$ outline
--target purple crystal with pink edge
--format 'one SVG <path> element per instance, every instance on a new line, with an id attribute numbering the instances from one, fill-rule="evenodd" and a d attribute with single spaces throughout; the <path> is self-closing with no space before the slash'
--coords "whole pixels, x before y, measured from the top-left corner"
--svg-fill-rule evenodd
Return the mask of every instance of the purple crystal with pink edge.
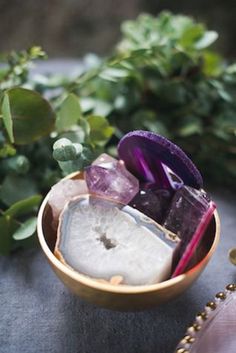
<path id="1" fill-rule="evenodd" d="M 138 210 L 157 222 L 157 223 L 161 224 L 164 219 L 167 210 L 170 204 L 171 200 L 173 196 L 173 190 L 161 189 L 156 186 L 156 184 L 148 183 L 141 183 L 139 192 L 136 195 L 131 201 L 129 205 Z"/>
<path id="2" fill-rule="evenodd" d="M 214 203 L 210 201 L 210 200 L 206 193 L 202 190 L 197 190 L 190 187 L 184 186 L 177 190 L 173 198 L 165 220 L 163 226 L 170 231 L 178 235 L 181 240 L 174 253 L 173 258 L 173 276 L 177 276 L 185 270 L 194 254 L 195 251 L 200 242 L 209 223 L 212 218 L 215 207 Z"/>
<path id="3" fill-rule="evenodd" d="M 115 159 L 105 154 L 103 154 L 94 161 L 92 165 L 86 168 L 85 173 L 85 178 L 88 188 L 89 192 L 96 195 L 113 199 L 124 204 L 128 204 L 134 197 L 138 193 L 139 189 L 139 183 L 138 179 L 129 172 L 126 168 L 123 161 Z"/>

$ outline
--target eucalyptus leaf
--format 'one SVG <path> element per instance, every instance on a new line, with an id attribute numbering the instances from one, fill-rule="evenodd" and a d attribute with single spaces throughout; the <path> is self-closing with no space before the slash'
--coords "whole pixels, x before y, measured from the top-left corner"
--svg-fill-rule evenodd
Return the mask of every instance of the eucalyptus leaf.
<path id="1" fill-rule="evenodd" d="M 50 133 L 54 127 L 55 115 L 51 107 L 47 101 L 40 95 L 36 92 L 22 88 L 16 87 L 8 90 L 5 94 L 6 99 L 5 104 L 5 113 L 9 115 L 5 119 L 11 120 L 13 127 L 13 132 L 14 140 L 15 144 L 22 145 L 30 143 L 37 140 L 46 135 Z M 11 127 L 11 123 L 7 122 L 9 126 L 8 129 L 12 140 L 11 132 L 10 131 Z"/>
<path id="2" fill-rule="evenodd" d="M 1 110 L 4 124 L 8 134 L 10 142 L 13 143 L 14 141 L 13 129 L 13 125 L 11 111 L 10 106 L 9 97 L 7 93 L 5 93 L 2 101 L 2 105 Z"/>
<path id="3" fill-rule="evenodd" d="M 30 212 L 33 212 L 39 205 L 42 199 L 42 196 L 40 195 L 35 195 L 26 199 L 21 200 L 15 203 L 9 208 L 4 212 L 4 216 L 15 217 L 16 217 L 27 214 Z"/>
<path id="4" fill-rule="evenodd" d="M 13 239 L 19 241 L 19 240 L 23 240 L 30 237 L 31 236 L 35 233 L 37 225 L 37 218 L 35 217 L 31 217 L 33 218 L 30 218 L 22 224 L 21 225 L 13 234 Z"/>
<path id="5" fill-rule="evenodd" d="M 125 78 L 128 76 L 128 71 L 124 69 L 122 69 L 109 67 L 105 69 L 99 74 L 99 75 L 102 79 L 113 82 L 116 82 L 118 79 Z"/>
<path id="6" fill-rule="evenodd" d="M 14 220 L 9 217 L 1 216 L 0 219 L 0 254 L 3 255 L 8 255 L 12 249 L 13 243 L 12 235 L 16 229 L 18 225 L 17 224 Z"/>
<path id="7" fill-rule="evenodd" d="M 23 200 L 36 194 L 37 194 L 37 187 L 35 182 L 32 178 L 23 176 L 17 176 L 9 174 L 4 179 L 0 189 L 0 200 L 8 206 L 10 206 L 17 202 L 21 200 Z"/>
<path id="8" fill-rule="evenodd" d="M 58 132 L 69 131 L 72 126 L 76 125 L 81 117 L 81 108 L 77 96 L 71 93 L 65 98 L 65 99 L 62 103 L 59 110 L 56 121 L 56 129 Z"/>
<path id="9" fill-rule="evenodd" d="M 212 44 L 216 41 L 218 37 L 218 33 L 215 31 L 206 31 L 202 37 L 195 43 L 195 48 L 198 49 L 204 49 L 211 45 Z"/>
<path id="10" fill-rule="evenodd" d="M 197 121 L 193 122 L 192 122 L 187 125 L 186 125 L 178 130 L 178 134 L 183 137 L 192 136 L 190 135 L 199 134 L 202 132 L 202 128 L 199 122 Z"/>
<path id="11" fill-rule="evenodd" d="M 16 156 L 5 159 L 4 159 L 0 165 L 1 167 L 5 172 L 18 174 L 21 175 L 27 174 L 28 170 L 29 172 L 30 164 L 28 158 L 27 158 L 23 155 L 16 155 Z"/>
<path id="12" fill-rule="evenodd" d="M 66 161 L 74 160 L 78 158 L 78 157 L 81 153 L 83 149 L 82 145 L 80 144 L 70 144 L 72 145 L 67 145 L 62 147 L 56 148 L 55 148 L 53 152 L 53 156 L 56 160 L 61 162 Z"/>
<path id="13" fill-rule="evenodd" d="M 107 120 L 103 117 L 102 116 L 90 115 L 87 119 L 88 122 L 90 127 L 90 137 L 91 141 L 93 144 L 102 146 L 103 145 L 107 142 L 112 135 L 114 131 L 114 128 L 110 126 Z"/>

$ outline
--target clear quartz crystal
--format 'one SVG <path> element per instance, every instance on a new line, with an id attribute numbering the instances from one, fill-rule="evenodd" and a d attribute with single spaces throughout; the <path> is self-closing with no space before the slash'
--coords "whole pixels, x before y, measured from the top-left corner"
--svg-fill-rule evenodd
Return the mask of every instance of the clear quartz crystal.
<path id="1" fill-rule="evenodd" d="M 109 198 L 122 203 L 128 204 L 134 196 L 138 193 L 139 189 L 139 184 L 138 179 L 131 174 L 125 167 L 123 161 L 115 159 L 105 154 L 103 154 L 95 160 L 92 165 L 86 168 L 85 178 L 90 193 Z"/>
<path id="2" fill-rule="evenodd" d="M 67 204 L 62 214 L 61 223 L 59 227 L 58 238 L 55 254 L 76 271 L 94 278 L 109 280 L 115 276 L 122 276 L 123 280 L 122 283 L 132 285 L 142 285 L 156 283 L 167 279 L 170 274 L 171 268 L 173 248 L 162 240 L 165 236 L 163 229 L 156 224 L 149 218 L 129 206 L 122 206 L 115 202 L 88 195 L 75 199 Z"/>
<path id="3" fill-rule="evenodd" d="M 53 227 L 56 228 L 58 224 L 58 218 L 66 203 L 74 197 L 83 194 L 87 194 L 88 192 L 87 186 L 86 183 L 83 179 L 63 179 L 53 186 L 49 194 L 48 203 L 51 206 L 53 219 Z"/>

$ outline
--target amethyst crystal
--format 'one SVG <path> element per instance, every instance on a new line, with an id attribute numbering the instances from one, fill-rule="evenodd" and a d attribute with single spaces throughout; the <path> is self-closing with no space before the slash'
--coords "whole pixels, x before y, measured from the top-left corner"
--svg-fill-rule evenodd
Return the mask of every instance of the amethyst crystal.
<path id="1" fill-rule="evenodd" d="M 209 200 L 207 197 L 205 192 L 191 188 L 191 187 L 184 186 L 178 190 L 177 190 L 173 198 L 166 218 L 163 225 L 169 230 L 177 234 L 181 238 L 185 238 L 189 237 L 193 234 L 207 209 L 209 208 Z"/>
<path id="2" fill-rule="evenodd" d="M 85 175 L 85 179 L 90 193 L 109 198 L 127 205 L 137 193 L 139 190 L 139 181 L 126 169 L 123 161 L 117 160 L 103 153 L 92 165 L 86 168 Z"/>
<path id="3" fill-rule="evenodd" d="M 129 205 L 137 209 L 146 215 L 154 220 L 158 223 L 162 223 L 165 216 L 167 210 L 171 201 L 172 195 L 173 194 L 170 190 L 157 188 L 155 184 L 147 183 L 143 183 L 140 185 L 140 189 L 136 196 L 132 199 Z"/>
<path id="4" fill-rule="evenodd" d="M 193 163 L 181 149 L 170 141 L 164 137 L 148 131 L 133 131 L 124 136 L 121 140 L 118 146 L 118 151 L 120 159 L 124 160 L 126 166 L 130 172 L 143 181 L 155 182 L 158 187 L 169 189 L 172 184 L 168 174 L 161 164 L 163 164 L 172 170 L 176 175 L 180 177 L 185 184 L 197 188 L 202 187 L 203 181 L 199 171 Z"/>
<path id="5" fill-rule="evenodd" d="M 112 168 L 113 163 L 117 162 L 117 160 L 109 155 L 105 153 L 103 153 L 97 157 L 92 163 L 92 165 L 98 165 L 104 168 L 108 168 L 106 169 Z"/>
<path id="6" fill-rule="evenodd" d="M 191 188 L 191 187 L 184 186 L 178 190 L 177 190 L 173 198 L 165 220 L 163 224 L 165 228 L 178 235 L 181 240 L 179 245 L 176 249 L 174 255 L 173 266 L 175 275 L 179 274 L 180 268 L 177 271 L 177 267 L 181 266 L 181 271 L 187 267 L 189 261 L 193 255 L 195 250 L 201 239 L 207 226 L 211 219 L 215 208 L 214 204 L 209 199 L 204 191 Z"/>

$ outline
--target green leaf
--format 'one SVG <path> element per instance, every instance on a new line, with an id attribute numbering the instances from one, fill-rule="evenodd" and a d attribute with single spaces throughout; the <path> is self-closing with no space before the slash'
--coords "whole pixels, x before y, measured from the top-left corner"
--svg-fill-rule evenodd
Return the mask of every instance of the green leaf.
<path id="1" fill-rule="evenodd" d="M 5 115 L 11 113 L 11 119 L 13 126 L 13 130 L 14 140 L 15 144 L 21 145 L 30 143 L 37 140 L 46 135 L 50 133 L 54 127 L 55 115 L 51 107 L 47 101 L 38 93 L 30 90 L 18 87 L 10 89 L 5 94 L 8 98 L 5 102 Z M 9 129 L 9 133 L 11 125 L 8 121 Z M 9 116 L 4 119 L 10 119 Z"/>
<path id="2" fill-rule="evenodd" d="M 9 99 L 9 97 L 7 93 L 5 93 L 3 98 L 1 110 L 2 111 L 3 121 L 9 137 L 10 142 L 13 143 L 14 143 L 13 129 L 13 125 L 11 113 Z"/>
<path id="3" fill-rule="evenodd" d="M 4 212 L 4 216 L 16 217 L 22 215 L 26 214 L 32 211 L 39 206 L 40 203 L 42 199 L 42 196 L 40 195 L 35 195 L 33 196 L 23 200 L 21 200 L 15 203 L 9 208 Z"/>
<path id="4" fill-rule="evenodd" d="M 21 200 L 23 200 L 36 194 L 37 194 L 37 188 L 35 182 L 32 178 L 23 176 L 19 176 L 11 175 L 10 174 L 5 177 L 1 186 L 0 193 L 0 197 L 1 201 L 5 203 L 6 205 L 10 206 L 17 202 Z"/>
<path id="5" fill-rule="evenodd" d="M 186 137 L 197 134 L 201 134 L 202 132 L 202 126 L 201 122 L 197 117 L 193 116 L 189 116 L 184 118 L 183 125 L 179 130 L 178 128 L 178 135 L 182 137 Z"/>
<path id="6" fill-rule="evenodd" d="M 16 150 L 12 145 L 8 144 L 3 144 L 5 145 L 1 148 L 0 149 L 0 158 L 12 157 L 13 156 L 16 154 Z"/>
<path id="7" fill-rule="evenodd" d="M 37 224 L 37 217 L 32 217 L 25 222 L 15 231 L 13 235 L 13 239 L 19 241 L 17 240 L 22 240 L 28 238 L 34 234 L 36 230 Z"/>
<path id="8" fill-rule="evenodd" d="M 90 111 L 94 109 L 95 103 L 95 99 L 94 99 L 91 97 L 81 97 L 80 99 L 80 103 L 82 112 L 84 112 L 85 113 Z"/>
<path id="9" fill-rule="evenodd" d="M 23 155 L 16 155 L 16 156 L 9 158 L 4 159 L 2 162 L 2 168 L 4 172 L 8 173 L 12 173 L 25 175 L 29 170 L 30 166 L 28 158 L 27 158 Z"/>
<path id="10" fill-rule="evenodd" d="M 3 216 L 1 217 L 0 218 L 0 254 L 4 255 L 8 255 L 10 252 L 12 248 L 13 243 L 12 234 L 16 229 L 17 227 L 18 226 L 16 222 L 9 217 L 5 217 Z"/>
<path id="11" fill-rule="evenodd" d="M 96 145 L 100 145 L 101 146 L 105 144 L 112 135 L 114 131 L 113 127 L 110 126 L 108 121 L 104 117 L 100 116 L 92 115 L 87 118 L 87 120 L 90 126 L 90 135 L 91 143 Z"/>
<path id="12" fill-rule="evenodd" d="M 113 108 L 112 105 L 105 101 L 99 100 L 95 100 L 94 102 L 95 104 L 93 112 L 94 115 L 107 116 L 109 115 Z"/>
<path id="13" fill-rule="evenodd" d="M 53 156 L 56 160 L 61 162 L 73 160 L 77 159 L 81 153 L 83 149 L 82 145 L 80 144 L 70 144 L 72 145 L 67 145 L 59 148 L 55 148 L 53 152 Z"/>
<path id="14" fill-rule="evenodd" d="M 73 94 L 69 94 L 65 100 L 63 101 L 57 116 L 56 125 L 56 129 L 59 133 L 64 131 L 68 131 L 71 127 L 77 124 L 81 117 L 81 108 L 77 96 Z"/>
<path id="15" fill-rule="evenodd" d="M 157 94 L 163 102 L 166 102 L 170 104 L 177 105 L 181 105 L 186 103 L 187 99 L 188 92 L 185 87 L 183 81 L 180 81 L 176 79 L 177 80 L 169 80 L 163 81 L 161 85 L 158 87 L 156 92 Z"/>
<path id="16" fill-rule="evenodd" d="M 54 142 L 53 146 L 53 150 L 55 150 L 59 148 L 64 148 L 66 146 L 71 146 L 72 144 L 72 143 L 68 138 L 62 137 L 64 138 L 61 138 L 58 140 Z"/>
<path id="17" fill-rule="evenodd" d="M 190 47 L 194 46 L 194 43 L 196 46 L 196 41 L 201 39 L 204 34 L 204 27 L 200 24 L 193 25 L 192 22 L 190 25 L 186 26 L 186 27 L 183 33 L 180 41 L 180 45 L 181 45 L 184 47 Z"/>
<path id="18" fill-rule="evenodd" d="M 128 71 L 124 69 L 122 69 L 109 67 L 105 69 L 98 75 L 102 78 L 102 79 L 113 82 L 115 82 L 120 79 L 125 78 L 128 76 Z"/>
<path id="19" fill-rule="evenodd" d="M 86 140 L 90 133 L 90 126 L 87 120 L 88 119 L 82 118 L 81 117 L 79 124 L 82 129 L 84 133 L 84 140 Z M 85 141 L 80 141 L 83 142 Z"/>
<path id="20" fill-rule="evenodd" d="M 192 135 L 201 133 L 202 130 L 200 125 L 198 123 L 194 123 L 194 122 L 185 126 L 180 129 L 179 130 L 178 132 L 180 136 L 185 137 L 190 136 Z"/>
<path id="21" fill-rule="evenodd" d="M 223 68 L 223 64 L 221 56 L 213 52 L 206 51 L 203 56 L 203 71 L 206 75 L 211 76 L 217 76 L 222 72 Z"/>
<path id="22" fill-rule="evenodd" d="M 90 97 L 84 97 L 80 99 L 81 107 L 81 108 L 83 112 L 87 112 L 91 111 L 96 115 L 100 115 L 105 116 L 109 115 L 113 108 L 113 106 L 108 102 L 104 100 L 98 99 L 94 99 Z"/>
<path id="23" fill-rule="evenodd" d="M 202 37 L 195 43 L 195 48 L 199 50 L 200 50 L 204 49 L 208 47 L 216 41 L 218 37 L 218 33 L 214 31 L 206 31 Z"/>

